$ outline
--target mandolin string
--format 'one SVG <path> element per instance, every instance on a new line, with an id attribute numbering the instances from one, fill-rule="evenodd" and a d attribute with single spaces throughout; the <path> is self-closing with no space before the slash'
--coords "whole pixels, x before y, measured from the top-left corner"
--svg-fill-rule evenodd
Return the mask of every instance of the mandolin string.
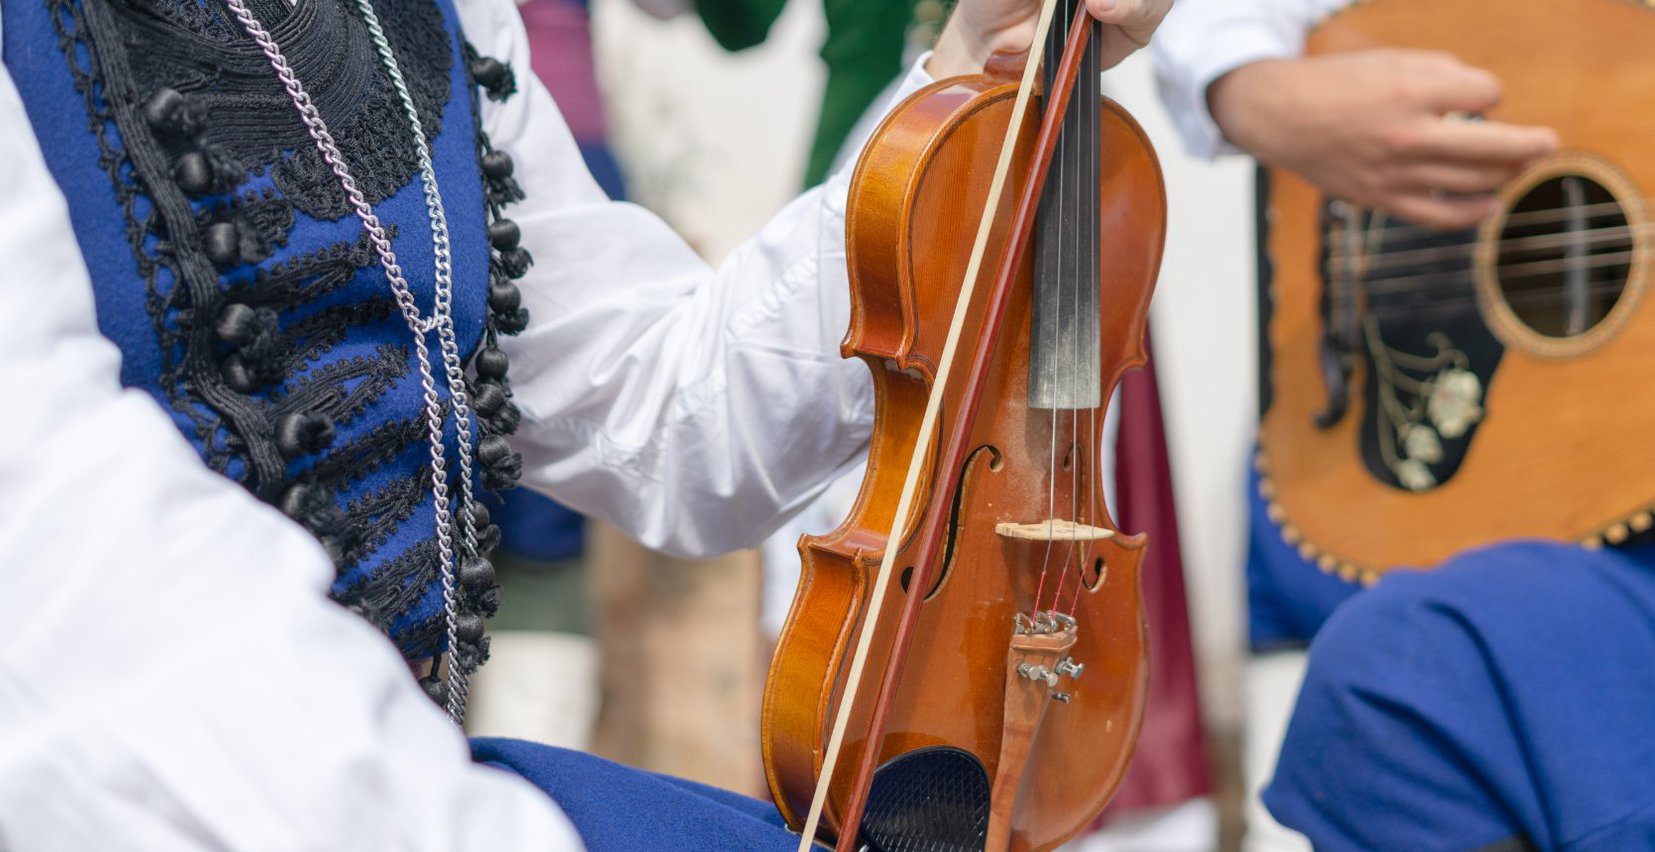
<path id="1" fill-rule="evenodd" d="M 1502 251 L 1536 250 L 1547 248 L 1570 248 L 1578 241 L 1596 244 L 1625 244 L 1634 242 L 1635 238 L 1655 232 L 1655 224 L 1634 227 L 1625 225 L 1599 227 L 1571 232 L 1562 232 L 1504 239 L 1492 242 L 1492 248 Z M 1375 260 L 1368 270 L 1414 266 L 1437 261 L 1472 258 L 1485 248 L 1481 239 L 1472 239 L 1452 244 L 1413 249 L 1398 250 L 1394 248 L 1382 249 L 1363 256 Z M 1389 233 L 1380 233 L 1380 240 L 1389 239 Z M 1358 262 L 1359 258 L 1351 258 L 1352 263 Z"/>
<path id="2" fill-rule="evenodd" d="M 1475 293 L 1468 293 L 1458 297 L 1433 300 L 1428 302 L 1370 305 L 1363 309 L 1361 313 L 1385 319 L 1416 316 L 1423 311 L 1475 307 L 1482 301 Z M 1538 292 L 1525 292 L 1503 296 L 1501 300 L 1513 306 L 1543 306 L 1548 302 L 1556 302 L 1560 298 L 1556 293 Z M 1620 285 L 1592 285 L 1587 291 L 1591 296 L 1615 295 L 1625 290 Z"/>
<path id="3" fill-rule="evenodd" d="M 1579 242 L 1621 244 L 1634 242 L 1635 238 L 1655 231 L 1655 225 L 1629 226 L 1625 224 L 1590 228 L 1571 232 L 1557 232 L 1501 239 L 1488 244 L 1489 248 L 1512 252 L 1553 248 L 1571 248 Z M 1375 268 L 1417 265 L 1442 260 L 1450 260 L 1474 256 L 1486 246 L 1481 237 L 1418 248 L 1400 249 L 1393 245 L 1388 245 L 1387 234 L 1376 234 L 1383 247 L 1369 255 L 1381 262 Z"/>
<path id="4" fill-rule="evenodd" d="M 1368 279 L 1357 277 L 1366 296 L 1395 296 L 1436 292 L 1440 293 L 1448 286 L 1476 280 L 1476 271 L 1471 267 L 1410 275 L 1385 276 Z M 1504 282 L 1585 268 L 1591 270 L 1632 266 L 1637 253 L 1631 250 L 1607 254 L 1592 255 L 1582 258 L 1560 258 L 1501 265 L 1494 267 L 1495 276 Z M 1621 288 L 1626 285 L 1622 282 L 1594 282 L 1593 287 Z M 1445 300 L 1440 299 L 1426 299 L 1410 303 L 1416 306 L 1432 306 Z M 1446 301 L 1458 301 L 1462 293 L 1449 292 Z M 1344 272 L 1355 275 L 1354 266 L 1347 266 Z"/>
<path id="5" fill-rule="evenodd" d="M 1587 205 L 1539 208 L 1513 213 L 1505 220 L 1512 224 L 1524 224 L 1545 223 L 1564 220 L 1580 214 L 1593 215 L 1616 212 L 1627 209 L 1629 205 L 1635 204 L 1641 207 L 1655 203 L 1655 198 L 1643 198 L 1622 203 L 1618 200 L 1599 202 Z M 1423 225 L 1404 224 L 1392 228 L 1393 234 L 1424 237 L 1444 233 L 1441 229 Z"/>

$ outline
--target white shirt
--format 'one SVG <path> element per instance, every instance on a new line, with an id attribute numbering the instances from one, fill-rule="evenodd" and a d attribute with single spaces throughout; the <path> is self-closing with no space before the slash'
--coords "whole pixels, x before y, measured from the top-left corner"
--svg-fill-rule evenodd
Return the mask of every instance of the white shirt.
<path id="1" fill-rule="evenodd" d="M 1306 34 L 1321 18 L 1350 4 L 1354 0 L 1177 0 L 1151 43 L 1161 95 L 1191 155 L 1206 158 L 1239 151 L 1225 140 L 1209 113 L 1206 94 L 1209 85 L 1228 72 L 1257 60 L 1298 57 L 1302 52 Z"/>
<path id="2" fill-rule="evenodd" d="M 0 70 L 0 395 L 6 400 L 0 422 L 0 850 L 572 850 L 581 846 L 570 824 L 545 796 L 519 778 L 470 764 L 465 740 L 418 688 L 389 641 L 325 597 L 335 571 L 314 538 L 207 467 L 148 395 L 119 386 L 120 354 L 97 330 L 91 287 L 67 217 L 11 78 Z M 539 81 L 522 72 L 523 93 L 502 104 L 484 102 L 484 123 L 495 145 L 513 155 L 527 200 L 510 208 L 537 263 L 519 283 L 534 324 L 508 345 L 515 396 L 525 419 L 513 442 L 525 457 L 523 482 L 674 553 L 710 554 L 757 542 L 860 456 L 872 423 L 871 385 L 865 366 L 837 354 L 849 318 L 842 224 L 848 174 L 799 198 L 718 269 L 709 268 L 657 218 L 638 207 L 608 202 L 586 171 L 560 114 Z M 528 70 L 527 39 L 511 0 L 457 0 L 464 27 L 481 52 Z M 917 67 L 901 93 L 929 82 Z"/>

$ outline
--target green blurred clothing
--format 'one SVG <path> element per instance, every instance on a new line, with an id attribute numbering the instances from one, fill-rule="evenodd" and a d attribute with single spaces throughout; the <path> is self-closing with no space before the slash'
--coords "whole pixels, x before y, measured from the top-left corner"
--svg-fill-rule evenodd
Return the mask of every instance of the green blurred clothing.
<path id="1" fill-rule="evenodd" d="M 820 54 L 829 72 L 822 107 L 807 166 L 806 185 L 814 185 L 824 179 L 848 133 L 876 97 L 901 73 L 907 34 L 918 0 L 823 0 L 828 36 Z M 726 50 L 739 51 L 762 43 L 788 0 L 696 0 L 695 6 L 709 32 Z"/>

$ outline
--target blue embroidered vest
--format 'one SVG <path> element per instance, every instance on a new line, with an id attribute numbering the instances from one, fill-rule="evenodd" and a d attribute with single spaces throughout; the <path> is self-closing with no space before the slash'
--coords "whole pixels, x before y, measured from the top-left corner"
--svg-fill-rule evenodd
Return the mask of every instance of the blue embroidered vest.
<path id="1" fill-rule="evenodd" d="M 433 656 L 445 645 L 426 421 L 412 339 L 361 226 L 263 55 L 216 0 L 5 0 L 2 50 L 54 177 L 67 197 L 74 229 L 92 276 L 99 326 L 123 354 L 122 382 L 150 393 L 212 468 L 290 515 L 317 536 L 338 566 L 334 595 L 388 632 L 410 659 Z M 374 0 L 428 135 L 451 231 L 454 278 L 453 316 L 461 350 L 476 372 L 470 389 L 481 420 L 477 454 L 489 488 L 509 487 L 519 464 L 501 437 L 517 426 L 496 335 L 520 331 L 526 320 L 513 282 L 530 263 L 501 207 L 520 198 L 508 156 L 492 151 L 476 120 L 480 95 L 503 100 L 515 89 L 510 69 L 465 45 L 450 0 Z M 432 237 L 409 123 L 352 2 L 341 0 L 252 0 L 249 5 L 279 44 L 326 120 L 355 179 L 392 235 L 394 248 L 423 313 L 430 314 L 433 291 Z M 461 591 L 460 657 L 468 670 L 487 658 L 481 620 L 496 606 L 492 569 L 472 564 Z M 484 547 L 499 535 L 484 519 Z M 448 468 L 455 464 L 451 424 Z"/>

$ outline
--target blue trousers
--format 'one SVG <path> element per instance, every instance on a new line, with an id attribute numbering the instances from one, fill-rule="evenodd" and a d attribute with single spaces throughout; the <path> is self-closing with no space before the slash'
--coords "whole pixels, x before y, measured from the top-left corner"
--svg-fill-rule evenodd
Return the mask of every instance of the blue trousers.
<path id="1" fill-rule="evenodd" d="M 547 792 L 573 822 L 591 852 L 795 852 L 799 838 L 786 829 L 774 805 L 696 783 L 640 771 L 583 753 L 518 740 L 481 738 L 471 741 L 475 761 L 516 773 Z"/>
<path id="2" fill-rule="evenodd" d="M 1522 542 L 1469 552 L 1433 572 L 1394 572 L 1338 609 L 1311 643 L 1308 672 L 1264 803 L 1281 822 L 1307 834 L 1320 849 L 1475 849 L 1484 847 L 1595 850 L 1655 849 L 1655 546 L 1594 552 L 1564 545 Z"/>

